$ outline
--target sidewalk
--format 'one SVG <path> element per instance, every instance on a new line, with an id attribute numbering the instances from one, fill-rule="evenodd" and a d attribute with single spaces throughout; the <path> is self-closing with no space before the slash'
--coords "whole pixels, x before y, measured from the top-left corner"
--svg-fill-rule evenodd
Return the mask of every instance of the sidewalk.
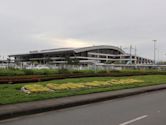
<path id="1" fill-rule="evenodd" d="M 0 108 L 0 120 L 2 120 L 6 119 L 20 116 L 27 115 L 44 112 L 48 111 L 55 110 L 72 107 L 86 104 L 103 101 L 119 98 L 125 97 L 129 96 L 143 93 L 148 92 L 166 89 L 166 84 L 162 84 L 164 85 L 159 85 L 144 87 L 129 89 L 115 91 L 98 93 L 83 95 L 67 97 L 55 99 L 51 99 L 39 101 L 30 102 L 15 104 L 5 105 L 1 105 Z"/>

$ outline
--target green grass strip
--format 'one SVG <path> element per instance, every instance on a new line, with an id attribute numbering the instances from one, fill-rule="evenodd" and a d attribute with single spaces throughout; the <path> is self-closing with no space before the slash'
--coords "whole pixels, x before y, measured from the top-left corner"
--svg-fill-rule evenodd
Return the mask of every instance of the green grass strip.
<path id="1" fill-rule="evenodd" d="M 12 104 L 16 103 L 33 101 L 40 100 L 55 98 L 57 98 L 69 96 L 80 95 L 85 94 L 102 92 L 119 90 L 124 89 L 140 87 L 147 86 L 155 85 L 164 84 L 166 83 L 166 75 L 146 75 L 144 76 L 139 76 L 121 77 L 97 77 L 79 78 L 73 78 L 61 80 L 57 80 L 42 82 L 35 83 L 36 84 L 44 85 L 51 83 L 55 84 L 72 83 L 80 83 L 96 81 L 106 81 L 114 79 L 120 80 L 121 79 L 134 79 L 141 80 L 145 81 L 143 83 L 127 84 L 121 85 L 119 84 L 113 85 L 109 87 L 100 87 L 90 88 L 75 90 L 69 90 L 50 92 L 37 93 L 29 94 L 24 93 L 20 91 L 21 87 L 22 87 L 25 85 L 27 85 L 27 83 L 25 84 L 4 84 L 0 85 L 0 105 L 8 104 Z M 30 83 L 30 84 L 34 84 L 34 83 Z"/>

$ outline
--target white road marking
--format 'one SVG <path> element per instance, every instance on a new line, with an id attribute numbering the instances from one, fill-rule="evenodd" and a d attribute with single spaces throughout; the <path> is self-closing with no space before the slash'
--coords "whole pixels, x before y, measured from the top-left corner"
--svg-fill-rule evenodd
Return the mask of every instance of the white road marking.
<path id="1" fill-rule="evenodd" d="M 127 125 L 137 121 L 145 118 L 149 116 L 148 115 L 145 115 L 138 117 L 129 121 L 119 124 L 120 125 Z"/>

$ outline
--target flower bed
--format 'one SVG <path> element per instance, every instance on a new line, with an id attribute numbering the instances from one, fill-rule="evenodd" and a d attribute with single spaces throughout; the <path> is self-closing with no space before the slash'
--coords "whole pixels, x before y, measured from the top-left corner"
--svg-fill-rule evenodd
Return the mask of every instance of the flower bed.
<path id="1" fill-rule="evenodd" d="M 143 82 L 143 80 L 129 79 L 122 79 L 120 80 L 112 80 L 111 83 L 114 84 L 126 84 L 139 83 Z"/>
<path id="2" fill-rule="evenodd" d="M 103 81 L 96 81 L 81 83 L 67 83 L 59 84 L 49 83 L 45 85 L 34 84 L 26 85 L 22 87 L 22 90 L 26 90 L 23 92 L 28 93 L 35 93 L 55 91 L 72 90 L 85 89 L 97 87 L 111 87 L 112 85 L 121 84 L 129 84 L 140 83 L 144 82 L 143 80 L 129 79 L 122 79 L 118 80 L 112 79 L 113 80 Z"/>
<path id="3" fill-rule="evenodd" d="M 41 85 L 37 84 L 30 84 L 32 85 L 28 84 L 30 85 L 26 85 L 21 89 L 25 91 L 23 92 L 30 93 L 36 93 L 43 92 L 47 92 L 52 91 L 50 89 Z"/>
<path id="4" fill-rule="evenodd" d="M 82 84 L 71 83 L 61 84 L 50 84 L 52 83 L 46 85 L 46 86 L 51 89 L 54 90 L 59 90 L 72 89 L 77 89 L 84 88 L 86 87 Z"/>

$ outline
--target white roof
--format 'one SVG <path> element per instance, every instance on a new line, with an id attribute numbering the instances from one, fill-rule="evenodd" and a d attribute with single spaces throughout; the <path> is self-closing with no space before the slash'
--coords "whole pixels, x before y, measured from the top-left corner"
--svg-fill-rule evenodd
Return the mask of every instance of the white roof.
<path id="1" fill-rule="evenodd" d="M 98 49 L 112 49 L 117 50 L 124 54 L 126 53 L 120 48 L 115 46 L 101 45 L 99 46 L 92 46 L 88 47 L 76 48 L 61 48 L 51 49 L 41 50 L 37 51 L 39 50 L 31 51 L 28 53 L 20 54 L 12 55 L 8 55 L 11 57 L 24 55 L 35 54 L 50 53 L 67 52 L 65 51 L 69 52 L 67 51 L 72 51 L 76 53 L 87 51 Z"/>

